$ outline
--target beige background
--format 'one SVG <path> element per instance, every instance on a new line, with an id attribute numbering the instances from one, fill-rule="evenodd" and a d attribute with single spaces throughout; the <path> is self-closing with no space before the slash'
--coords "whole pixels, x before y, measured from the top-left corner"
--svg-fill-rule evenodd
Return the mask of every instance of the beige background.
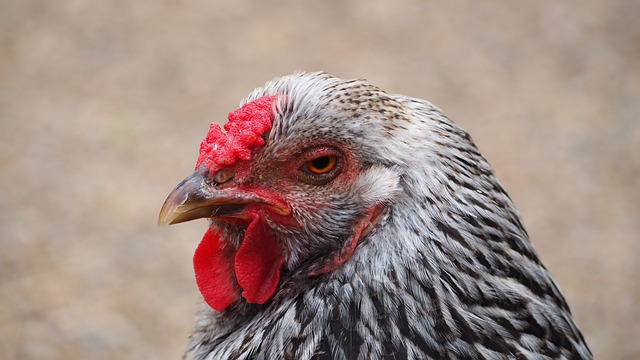
<path id="1" fill-rule="evenodd" d="M 640 2 L 632 0 L 518 1 L 261 1 L 69 1 L 0 0 L 0 359 L 176 359 L 182 354 L 198 299 L 191 267 L 191 256 L 206 226 L 204 221 L 161 229 L 155 226 L 158 210 L 169 191 L 193 169 L 199 144 L 212 120 L 221 122 L 251 89 L 274 77 L 298 70 L 324 70 L 339 76 L 365 78 L 389 91 L 430 99 L 472 134 L 523 214 L 528 230 L 544 261 L 559 281 L 594 354 L 603 359 L 640 359 L 640 262 L 640 20 Z"/>

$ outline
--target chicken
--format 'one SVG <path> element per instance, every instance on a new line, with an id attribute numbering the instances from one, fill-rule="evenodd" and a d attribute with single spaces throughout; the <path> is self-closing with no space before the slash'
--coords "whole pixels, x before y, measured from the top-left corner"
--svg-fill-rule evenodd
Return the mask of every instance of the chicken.
<path id="1" fill-rule="evenodd" d="M 346 81 L 323 73 L 296 73 L 270 82 L 252 92 L 239 109 L 230 113 L 224 132 L 214 123 L 201 145 L 195 172 L 173 190 L 160 211 L 159 224 L 172 224 L 207 217 L 209 227 L 194 255 L 195 278 L 204 301 L 188 351 L 195 359 L 539 359 L 553 358 L 588 359 L 593 358 L 559 289 L 532 246 L 516 208 L 467 133 L 454 124 L 429 102 L 386 92 L 361 80 Z"/>

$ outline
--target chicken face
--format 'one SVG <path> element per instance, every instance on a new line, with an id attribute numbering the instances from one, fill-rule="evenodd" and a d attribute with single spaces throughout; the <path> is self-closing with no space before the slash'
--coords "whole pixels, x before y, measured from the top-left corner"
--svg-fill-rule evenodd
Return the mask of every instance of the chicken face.
<path id="1" fill-rule="evenodd" d="M 399 176 L 387 167 L 379 166 L 376 155 L 381 150 L 379 144 L 357 141 L 368 127 L 385 125 L 369 105 L 323 98 L 325 92 L 317 92 L 318 85 L 308 89 L 286 88 L 273 84 L 251 95 L 243 106 L 230 114 L 225 134 L 214 124 L 203 142 L 195 173 L 179 184 L 166 200 L 159 217 L 160 224 L 173 224 L 200 218 L 210 218 L 210 225 L 194 255 L 194 267 L 199 288 L 208 305 L 220 312 L 237 301 L 261 304 L 267 302 L 278 289 L 282 274 L 300 279 L 330 273 L 350 258 L 358 244 L 382 220 L 386 207 L 393 199 L 398 189 Z M 359 86 L 357 91 L 349 94 L 352 99 L 375 96 L 378 89 Z M 335 85 L 332 78 L 319 76 L 322 91 Z"/>

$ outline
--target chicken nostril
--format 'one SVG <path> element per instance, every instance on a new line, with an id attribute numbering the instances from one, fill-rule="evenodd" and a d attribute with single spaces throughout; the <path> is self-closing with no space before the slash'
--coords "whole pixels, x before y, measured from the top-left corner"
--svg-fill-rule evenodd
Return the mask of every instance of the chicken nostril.
<path id="1" fill-rule="evenodd" d="M 235 176 L 234 171 L 228 168 L 225 168 L 220 170 L 213 175 L 212 180 L 217 184 L 221 184 L 226 182 L 230 180 Z"/>

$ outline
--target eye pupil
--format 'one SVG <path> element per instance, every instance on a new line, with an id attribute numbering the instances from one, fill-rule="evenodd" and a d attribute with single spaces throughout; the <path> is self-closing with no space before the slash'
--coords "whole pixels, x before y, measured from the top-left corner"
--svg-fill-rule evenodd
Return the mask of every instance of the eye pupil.
<path id="1" fill-rule="evenodd" d="M 321 156 L 314 159 L 308 160 L 306 164 L 308 170 L 314 174 L 319 174 L 317 175 L 325 174 L 329 172 L 335 168 L 337 159 L 336 160 L 336 156 L 330 155 L 325 156 Z"/>
<path id="2" fill-rule="evenodd" d="M 328 156 L 324 156 L 316 159 L 313 159 L 311 162 L 314 168 L 319 169 L 319 170 L 324 169 L 328 167 L 330 163 L 330 159 Z"/>

